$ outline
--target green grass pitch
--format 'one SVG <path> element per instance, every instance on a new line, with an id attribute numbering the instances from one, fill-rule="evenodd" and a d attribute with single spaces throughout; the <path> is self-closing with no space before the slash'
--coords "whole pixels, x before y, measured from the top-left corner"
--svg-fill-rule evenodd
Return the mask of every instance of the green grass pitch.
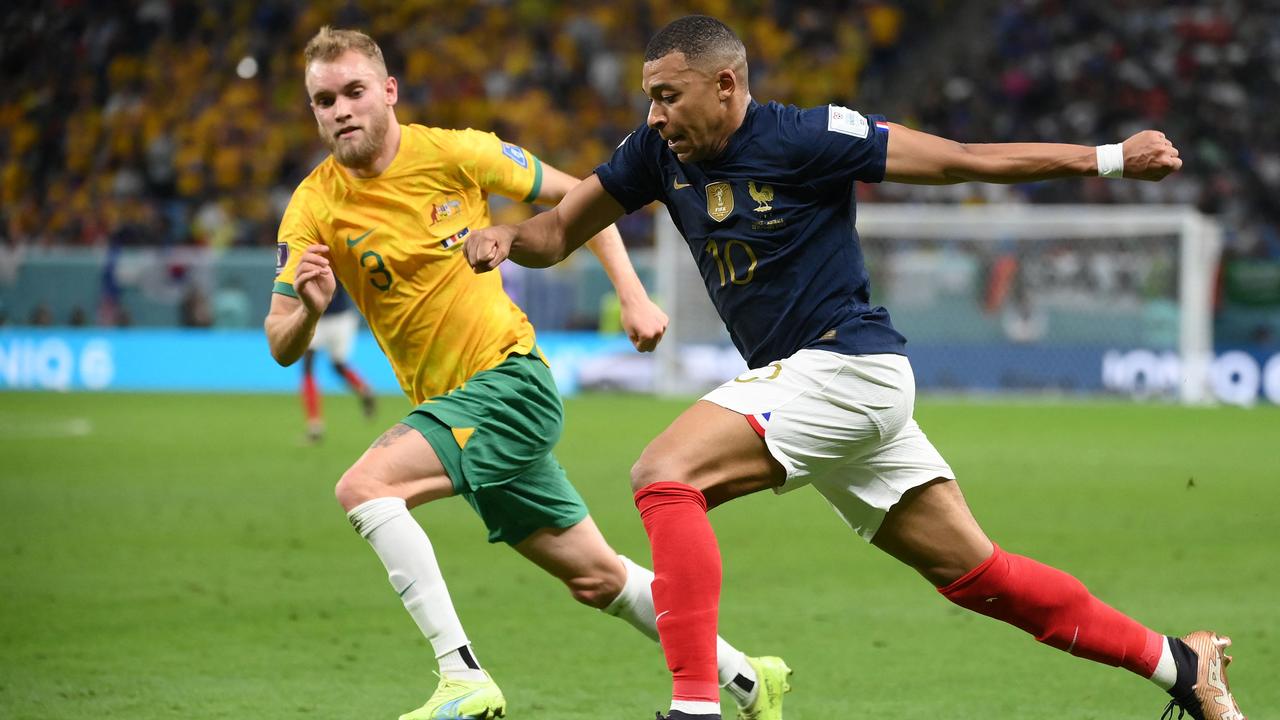
<path id="1" fill-rule="evenodd" d="M 326 397 L 331 435 L 321 447 L 302 447 L 300 411 L 296 397 L 8 394 L 0 397 L 0 719 L 211 719 L 390 719 L 420 703 L 435 685 L 430 650 L 398 603 L 375 556 L 349 527 L 331 495 L 336 478 L 373 438 L 407 409 L 401 400 L 385 398 L 376 424 L 361 420 L 350 397 Z M 956 470 L 979 521 L 1002 546 L 1071 571 L 1105 600 L 1160 630 L 1180 633 L 1207 626 L 1235 639 L 1231 680 L 1246 713 L 1265 719 L 1280 709 L 1280 409 L 1189 409 L 1152 404 L 921 401 L 916 417 Z M 1019 631 L 954 608 L 911 572 L 855 538 L 812 490 L 777 497 L 759 493 L 713 512 L 725 564 L 721 633 L 750 654 L 782 654 L 796 671 L 785 711 L 788 720 L 980 718 L 1155 719 L 1164 703 L 1161 692 L 1123 671 L 1092 665 L 1037 644 Z M 461 500 L 453 499 L 419 510 L 479 656 L 502 684 L 513 720 L 642 720 L 664 707 L 670 683 L 659 650 L 624 624 L 573 603 L 556 582 L 506 548 L 485 544 L 483 528 Z M 685 404 L 624 396 L 588 396 L 567 401 L 567 426 L 558 453 L 616 549 L 648 564 L 647 546 L 630 497 L 626 473 L 642 448 Z"/>

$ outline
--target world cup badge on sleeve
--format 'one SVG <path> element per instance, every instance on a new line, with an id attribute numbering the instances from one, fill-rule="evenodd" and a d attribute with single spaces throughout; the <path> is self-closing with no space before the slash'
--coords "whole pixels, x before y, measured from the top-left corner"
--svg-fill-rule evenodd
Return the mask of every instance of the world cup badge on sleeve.
<path id="1" fill-rule="evenodd" d="M 287 242 L 278 242 L 276 250 L 276 262 L 275 273 L 278 275 L 285 267 L 287 263 L 289 255 L 289 250 Z"/>

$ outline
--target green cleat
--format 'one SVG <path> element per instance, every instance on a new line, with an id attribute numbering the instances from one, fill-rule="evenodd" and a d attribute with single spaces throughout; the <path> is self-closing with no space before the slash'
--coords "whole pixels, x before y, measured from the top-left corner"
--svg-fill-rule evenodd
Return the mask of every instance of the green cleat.
<path id="1" fill-rule="evenodd" d="M 758 685 L 756 698 L 748 707 L 739 709 L 738 720 L 782 720 L 783 695 L 792 690 L 787 677 L 793 672 L 780 657 L 747 657 L 747 661 L 755 671 Z"/>
<path id="2" fill-rule="evenodd" d="M 506 713 L 506 702 L 501 690 L 486 673 L 487 680 L 477 681 L 466 681 L 442 677 L 434 693 L 423 706 L 411 712 L 400 716 L 399 720 L 491 720 L 504 717 Z"/>

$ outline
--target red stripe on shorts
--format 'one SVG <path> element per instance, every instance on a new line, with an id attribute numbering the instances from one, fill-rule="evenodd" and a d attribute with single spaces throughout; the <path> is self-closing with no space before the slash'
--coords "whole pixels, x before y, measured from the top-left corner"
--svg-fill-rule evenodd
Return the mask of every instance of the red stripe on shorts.
<path id="1" fill-rule="evenodd" d="M 754 415 L 745 415 L 744 417 L 753 430 L 762 438 L 765 436 L 765 428 L 762 426 Z"/>

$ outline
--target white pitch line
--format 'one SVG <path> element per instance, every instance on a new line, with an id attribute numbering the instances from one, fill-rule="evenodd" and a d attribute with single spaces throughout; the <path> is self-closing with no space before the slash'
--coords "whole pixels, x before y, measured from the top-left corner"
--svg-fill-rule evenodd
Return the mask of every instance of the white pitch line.
<path id="1" fill-rule="evenodd" d="M 14 416 L 0 417 L 0 440 L 9 439 L 55 439 L 81 437 L 86 437 L 94 433 L 93 424 L 88 418 L 77 418 L 27 419 Z"/>

